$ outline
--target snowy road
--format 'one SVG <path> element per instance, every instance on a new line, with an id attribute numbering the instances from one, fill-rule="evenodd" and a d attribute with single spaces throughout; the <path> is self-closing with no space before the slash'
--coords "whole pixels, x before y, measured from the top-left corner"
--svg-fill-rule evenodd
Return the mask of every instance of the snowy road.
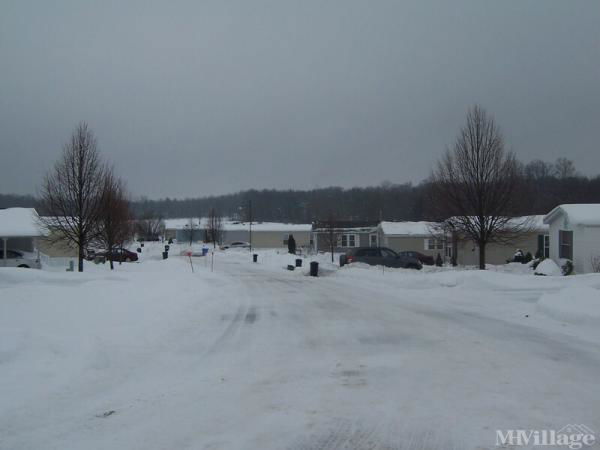
<path id="1" fill-rule="evenodd" d="M 452 273 L 431 274 L 350 269 L 316 279 L 272 265 L 254 265 L 234 256 L 222 256 L 214 274 L 200 267 L 195 274 L 183 273 L 184 261 L 169 261 L 168 303 L 155 263 L 106 278 L 91 275 L 84 284 L 52 286 L 50 275 L 26 286 L 15 282 L 0 284 L 3 293 L 19 292 L 20 303 L 0 310 L 14 317 L 1 323 L 4 335 L 24 356 L 12 351 L 10 342 L 2 347 L 0 366 L 8 368 L 0 378 L 0 391 L 9 401 L 0 407 L 0 448 L 5 449 L 369 449 L 470 449 L 495 448 L 497 429 L 559 429 L 570 423 L 583 424 L 600 432 L 600 346 L 594 334 L 580 334 L 576 328 L 536 314 L 535 303 L 543 293 L 557 290 L 557 281 L 535 279 L 535 285 L 515 283 L 524 276 L 500 274 Z M 90 302 L 78 312 L 77 300 L 44 311 L 40 316 L 15 326 L 15 316 L 33 313 L 39 302 L 28 298 L 27 289 L 35 291 L 37 283 L 64 297 L 82 291 L 129 292 L 134 301 L 111 301 L 105 305 L 110 313 Z M 585 282 L 597 289 L 600 279 Z M 60 317 L 60 328 L 52 320 Z"/>

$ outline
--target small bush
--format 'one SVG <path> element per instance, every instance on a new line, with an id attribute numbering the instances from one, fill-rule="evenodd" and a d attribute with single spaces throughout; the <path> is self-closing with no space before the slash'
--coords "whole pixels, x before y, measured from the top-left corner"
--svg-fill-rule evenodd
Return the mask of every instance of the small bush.
<path id="1" fill-rule="evenodd" d="M 593 257 L 592 255 L 591 261 L 592 271 L 596 273 L 600 273 L 600 255 L 594 255 Z"/>
<path id="2" fill-rule="evenodd" d="M 573 270 L 573 264 L 571 260 L 566 259 L 562 261 L 561 262 L 561 270 L 563 275 L 566 276 L 572 274 Z"/>
<path id="3" fill-rule="evenodd" d="M 533 259 L 533 257 L 531 253 L 529 252 L 528 251 L 523 262 L 525 264 L 531 262 Z"/>
<path id="4" fill-rule="evenodd" d="M 435 265 L 439 267 L 442 267 L 443 263 L 443 261 L 441 257 L 440 253 L 438 253 L 435 261 Z"/>

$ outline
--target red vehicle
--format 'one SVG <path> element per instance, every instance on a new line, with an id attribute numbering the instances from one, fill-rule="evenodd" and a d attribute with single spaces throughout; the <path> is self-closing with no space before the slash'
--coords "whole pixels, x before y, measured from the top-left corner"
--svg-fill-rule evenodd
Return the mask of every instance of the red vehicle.
<path id="1" fill-rule="evenodd" d="M 398 253 L 401 255 L 409 256 L 415 258 L 425 265 L 434 265 L 435 263 L 433 256 L 425 255 L 419 252 L 413 251 L 403 251 Z"/>
<path id="2" fill-rule="evenodd" d="M 138 261 L 138 254 L 125 249 L 114 249 L 111 254 L 113 262 L 133 262 Z M 100 252 L 95 254 L 95 258 L 105 258 L 107 261 L 111 259 L 109 256 L 109 252 Z"/>

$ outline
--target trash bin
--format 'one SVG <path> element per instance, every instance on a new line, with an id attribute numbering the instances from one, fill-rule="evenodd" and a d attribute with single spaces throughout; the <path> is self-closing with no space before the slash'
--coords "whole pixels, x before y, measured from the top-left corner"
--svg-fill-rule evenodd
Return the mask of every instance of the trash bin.
<path id="1" fill-rule="evenodd" d="M 166 245 L 164 246 L 165 252 L 168 252 L 170 250 L 170 246 L 168 245 Z"/>
<path id="2" fill-rule="evenodd" d="M 313 260 L 310 264 L 310 276 L 317 277 L 318 275 L 318 262 L 314 261 Z"/>
<path id="3" fill-rule="evenodd" d="M 295 266 L 290 264 L 290 265 L 287 266 L 287 270 L 292 271 L 295 269 Z"/>
<path id="4" fill-rule="evenodd" d="M 140 247 L 144 247 L 144 242 L 140 242 Z"/>
<path id="5" fill-rule="evenodd" d="M 302 267 L 302 259 L 296 259 L 295 262 L 295 266 L 298 267 Z"/>
<path id="6" fill-rule="evenodd" d="M 162 254 L 163 260 L 167 259 L 168 257 L 168 251 L 164 251 Z"/>
<path id="7" fill-rule="evenodd" d="M 141 253 L 142 252 L 142 248 L 140 247 L 138 248 L 137 249 L 137 253 Z"/>
<path id="8" fill-rule="evenodd" d="M 258 258 L 258 254 L 253 254 L 253 262 L 256 263 L 257 263 Z"/>
<path id="9" fill-rule="evenodd" d="M 205 247 L 203 247 L 202 250 L 202 256 L 206 256 L 208 253 L 208 251 L 209 249 Z"/>

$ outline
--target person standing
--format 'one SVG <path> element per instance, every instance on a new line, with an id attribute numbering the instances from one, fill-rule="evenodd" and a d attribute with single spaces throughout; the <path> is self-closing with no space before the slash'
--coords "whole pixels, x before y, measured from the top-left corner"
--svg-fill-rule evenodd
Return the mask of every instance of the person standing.
<path id="1" fill-rule="evenodd" d="M 288 240 L 288 250 L 290 254 L 296 254 L 296 243 L 294 238 L 293 235 L 290 234 Z"/>

